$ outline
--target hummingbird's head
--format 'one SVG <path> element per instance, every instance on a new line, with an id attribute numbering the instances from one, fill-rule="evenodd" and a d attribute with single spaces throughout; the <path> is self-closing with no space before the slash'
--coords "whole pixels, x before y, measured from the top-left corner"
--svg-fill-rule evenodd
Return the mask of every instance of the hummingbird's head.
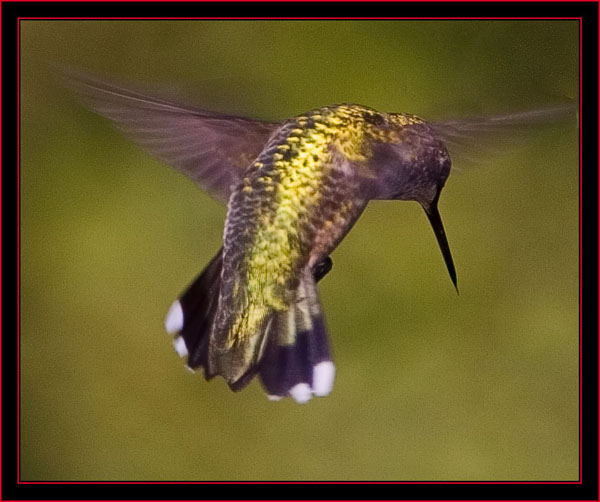
<path id="1" fill-rule="evenodd" d="M 375 141 L 372 149 L 371 166 L 380 181 L 378 188 L 378 199 L 413 200 L 427 206 L 437 198 L 449 175 L 451 163 L 447 148 L 432 128 L 420 118 L 410 115 L 389 113 L 386 118 L 386 132 L 384 141 Z"/>
<path id="2" fill-rule="evenodd" d="M 456 274 L 450 250 L 438 208 L 440 194 L 450 173 L 451 161 L 445 144 L 432 127 L 416 116 L 401 114 L 387 114 L 385 126 L 388 130 L 385 141 L 375 141 L 373 145 L 370 167 L 376 176 L 375 198 L 381 199 L 412 200 L 419 202 L 425 211 L 433 228 L 453 284 L 457 288 Z"/>

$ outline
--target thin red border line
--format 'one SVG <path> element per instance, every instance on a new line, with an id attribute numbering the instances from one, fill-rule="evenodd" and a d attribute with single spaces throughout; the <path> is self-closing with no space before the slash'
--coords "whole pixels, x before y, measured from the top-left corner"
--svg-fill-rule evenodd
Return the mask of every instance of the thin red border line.
<path id="1" fill-rule="evenodd" d="M 266 2 L 277 2 L 281 1 L 286 2 L 295 2 L 299 1 L 302 3 L 322 3 L 324 0 L 263 0 Z M 489 3 L 497 2 L 498 0 L 462 0 L 466 2 Z M 564 2 L 564 0 L 529 0 L 529 1 L 541 3 L 554 2 Z M 333 2 L 361 2 L 365 0 L 326 0 Z M 521 3 L 523 0 L 500 0 L 503 3 Z M 103 3 L 119 3 L 121 0 L 98 0 Z M 131 0 L 137 2 L 147 1 L 152 2 L 164 2 L 164 0 Z M 221 3 L 231 3 L 232 0 L 211 0 Z M 579 0 L 585 3 L 598 3 L 597 0 Z M 395 3 L 399 0 L 378 0 L 381 2 Z M 20 0 L 1 0 L 7 3 L 22 1 Z M 237 2 L 252 2 L 255 0 L 234 0 Z M 453 3 L 456 0 L 437 0 L 443 2 Z M 183 2 L 195 2 L 198 0 L 179 0 Z M 430 3 L 430 0 L 416 0 L 425 3 Z M 63 0 L 67 2 L 76 2 L 81 0 Z M 51 2 L 54 0 L 39 0 L 42 2 Z M 24 3 L 26 3 L 37 0 L 24 0 Z M 86 2 L 94 1 L 96 0 L 84 0 L 84 4 Z"/>
<path id="2" fill-rule="evenodd" d="M 580 167 L 580 205 L 579 209 L 580 213 L 580 227 L 579 231 L 580 239 L 580 268 L 579 272 L 580 278 L 580 339 L 582 339 L 581 332 L 581 303 L 582 281 L 582 241 L 581 237 L 582 233 L 582 208 L 581 185 L 581 180 L 582 176 Z M 580 77 L 580 114 L 582 109 L 581 102 L 581 84 L 582 80 Z M 580 165 L 581 167 L 581 148 L 582 136 L 580 131 Z M 598 110 L 600 113 L 600 89 L 599 87 L 598 98 L 599 96 Z M 599 487 L 600 489 L 600 463 L 598 468 L 599 480 L 598 478 Z M 580 394 L 581 394 L 582 384 L 582 380 L 580 375 Z M 580 409 L 580 432 L 581 430 L 581 425 L 582 415 Z M 600 38 L 599 36 L 598 45 L 598 49 L 600 52 Z M 598 380 L 600 385 L 600 367 L 599 369 Z M 600 435 L 599 433 L 598 447 L 600 448 Z M 597 74 L 600 79 L 600 67 Z M 580 373 L 581 375 L 581 355 L 580 357 Z M 600 23 L 600 10 L 598 16 L 598 20 Z M 597 261 L 600 265 L 600 254 Z M 600 155 L 600 140 L 598 146 Z M 598 214 L 600 217 L 600 203 Z M 600 308 L 598 312 L 600 320 Z M 600 266 L 599 268 L 599 279 L 600 277 Z M 600 412 L 600 401 L 599 403 L 599 414 Z M 599 357 L 600 355 L 600 345 L 599 347 Z M 600 130 L 599 132 L 599 141 L 600 139 Z M 600 187 L 600 178 L 599 180 L 599 189 Z M 600 243 L 600 234 L 598 243 Z M 599 425 L 599 431 L 600 433 L 600 423 Z M 580 123 L 581 121 L 581 115 L 580 117 Z M 580 398 L 580 404 L 581 402 L 581 396 Z"/>
<path id="3" fill-rule="evenodd" d="M 558 21 L 569 20 L 578 20 L 582 22 L 582 17 L 334 17 L 336 18 L 328 17 L 127 17 L 123 16 L 101 17 L 70 17 L 61 16 L 57 17 L 18 17 L 16 21 L 27 20 L 136 20 L 225 20 L 223 21 L 250 20 L 447 20 L 451 21 L 460 20 L 470 21 L 483 20 L 554 20 Z M 116 1 L 114 0 L 99 0 L 102 1 Z M 140 2 L 145 0 L 131 0 Z M 79 1 L 77 0 L 65 0 L 68 1 Z M 164 1 L 162 0 L 151 0 L 154 1 Z M 542 0 L 531 0 L 534 1 L 544 1 Z M 563 1 L 561 0 L 550 0 L 553 1 Z"/>
<path id="4" fill-rule="evenodd" d="M 582 54 L 583 50 L 582 45 L 582 38 L 583 24 L 581 20 L 579 24 L 579 113 L 578 121 L 579 123 L 579 480 L 583 479 L 582 470 L 582 448 L 582 410 L 583 406 L 582 397 L 582 355 L 583 351 L 582 324 L 582 309 L 581 305 L 582 291 L 582 121 L 581 117 L 582 109 L 582 79 L 583 75 Z M 598 446 L 600 452 L 600 435 Z M 600 36 L 599 38 L 599 49 L 600 47 Z M 599 22 L 600 20 L 600 11 L 599 13 Z M 600 369 L 599 371 L 599 379 L 600 377 Z"/>
<path id="5" fill-rule="evenodd" d="M 487 484 L 496 485 L 500 484 L 531 485 L 562 485 L 566 484 L 571 485 L 581 484 L 581 481 L 21 481 L 17 484 L 38 485 L 78 484 L 83 485 L 90 484 L 97 485 L 101 484 L 108 485 L 120 485 L 124 484 L 143 485 L 167 485 L 176 484 L 199 485 L 220 485 L 224 484 L 245 485 L 329 485 L 347 484 L 360 485 L 366 484 L 370 485 L 425 484 L 438 484 L 442 485 L 457 484 Z"/>
<path id="6" fill-rule="evenodd" d="M 582 419 L 581 409 L 582 395 L 581 368 L 582 343 L 581 336 L 581 300 L 579 305 L 580 317 L 580 361 L 579 370 L 580 376 L 579 395 L 580 411 L 579 415 L 580 431 L 579 437 L 580 441 L 579 456 L 579 481 L 551 481 L 547 482 L 529 481 L 437 481 L 415 482 L 408 481 L 338 482 L 319 482 L 315 484 L 581 484 L 582 457 L 581 436 L 582 431 L 581 427 Z M 580 151 L 579 162 L 580 166 L 580 216 L 579 220 L 580 232 L 580 298 L 581 296 L 581 152 L 582 148 L 581 139 L 581 75 L 582 67 L 581 63 L 582 57 L 582 18 L 572 18 L 567 18 L 363 18 L 367 19 L 463 19 L 467 20 L 476 19 L 568 19 L 579 20 L 580 28 L 580 77 L 579 81 L 580 93 L 579 99 L 580 121 L 579 147 Z M 137 484 L 137 482 L 123 481 L 109 481 L 93 482 L 77 481 L 55 482 L 34 482 L 20 481 L 19 463 L 19 439 L 20 435 L 19 422 L 19 408 L 17 408 L 17 482 L 23 484 Z M 140 482 L 144 484 L 222 484 L 221 482 L 197 481 L 172 481 L 168 482 Z M 312 482 L 279 482 L 257 481 L 250 484 L 307 484 Z M 17 146 L 19 146 L 19 92 L 17 92 Z M 19 240 L 19 226 L 20 222 L 19 207 L 19 196 L 17 193 L 17 215 L 18 221 L 17 236 Z M 37 19 L 39 18 L 17 18 L 17 37 L 19 43 L 19 20 Z M 19 54 L 17 54 L 17 86 L 19 90 Z M 117 19 L 181 19 L 179 18 L 113 18 Z M 19 280 L 19 256 L 17 256 L 17 283 Z M 17 368 L 19 368 L 20 352 L 20 344 L 18 344 L 18 355 Z M 18 148 L 17 167 L 17 176 L 19 176 L 19 152 Z M 196 18 L 200 19 L 232 19 L 230 18 Z M 19 387 L 19 376 L 17 372 L 17 391 Z M 246 482 L 229 482 L 233 484 L 246 484 Z M 80 19 L 78 18 L 48 18 L 52 19 Z M 238 19 L 264 19 L 262 18 L 234 18 Z M 17 317 L 19 314 L 19 304 L 17 300 Z M 102 18 L 88 18 L 92 19 L 104 19 Z M 341 18 L 345 19 L 357 19 L 355 18 Z M 17 338 L 19 342 L 19 332 Z"/>
<path id="7" fill-rule="evenodd" d="M 67 480 L 65 481 L 17 481 L 17 484 L 30 485 L 46 485 L 79 484 L 83 485 L 90 484 L 96 485 L 101 484 L 110 485 L 133 484 L 142 484 L 169 485 L 174 484 L 205 485 L 237 484 L 244 485 L 266 485 L 270 484 L 275 485 L 311 485 L 315 484 L 322 485 L 336 484 L 379 485 L 416 484 L 420 485 L 427 484 L 440 484 L 447 485 L 451 484 L 460 485 L 464 484 L 521 485 L 577 485 L 582 484 L 582 480 L 574 481 L 467 481 L 361 481 L 258 481 L 254 480 L 244 481 L 199 481 L 183 480 L 161 481 L 117 481 L 119 480 L 111 481 L 102 480 L 94 481 L 87 481 Z"/>
<path id="8" fill-rule="evenodd" d="M 284 18 L 262 17 L 245 17 L 233 18 L 211 17 L 119 17 L 94 18 L 74 17 L 49 17 L 45 18 L 19 17 L 17 21 L 17 182 L 19 186 L 20 160 L 19 127 L 20 55 L 19 51 L 20 35 L 20 20 L 78 20 L 82 19 L 97 20 L 180 20 L 286 20 L 396 20 L 579 20 L 579 164 L 580 181 L 579 214 L 579 273 L 580 277 L 579 328 L 579 480 L 575 481 L 351 481 L 347 482 L 333 481 L 316 482 L 284 481 L 234 481 L 228 482 L 206 481 L 148 481 L 144 482 L 126 481 L 21 481 L 19 469 L 20 465 L 19 452 L 20 437 L 19 420 L 19 406 L 20 402 L 19 383 L 20 342 L 19 323 L 17 322 L 17 350 L 18 354 L 17 369 L 17 484 L 221 484 L 225 483 L 230 484 L 582 484 L 582 478 L 582 377 L 581 294 L 581 232 L 582 228 L 581 205 L 581 174 L 582 152 L 581 123 L 582 97 L 582 17 L 576 17 L 411 17 L 350 17 L 336 18 L 328 17 Z M 20 216 L 19 211 L 19 193 L 17 189 L 17 238 L 19 243 Z M 19 254 L 17 252 L 17 291 L 19 291 Z M 19 317 L 19 298 L 17 298 L 17 321 Z M 583 0 L 591 3 L 595 0 Z M 2 314 L 0 306 L 0 320 Z"/>
<path id="9" fill-rule="evenodd" d="M 20 227 L 20 42 L 20 23 L 17 21 L 17 95 L 16 99 L 17 113 L 17 130 L 16 134 L 17 138 L 17 247 L 17 323 L 17 383 L 17 432 L 16 436 L 17 444 L 17 482 L 20 478 L 20 321 Z"/>
<path id="10" fill-rule="evenodd" d="M 404 481 L 325 482 L 316 482 L 316 484 L 581 484 L 582 457 L 581 430 L 582 417 L 581 412 L 582 391 L 581 372 L 581 355 L 582 351 L 581 336 L 581 301 L 579 306 L 580 314 L 580 360 L 579 371 L 580 375 L 579 396 L 580 407 L 579 420 L 580 426 L 579 443 L 579 481 L 551 481 L 547 482 L 529 481 L 429 481 L 420 482 Z M 581 73 L 582 41 L 582 18 L 573 18 L 566 18 L 360 18 L 364 19 L 462 19 L 466 20 L 479 19 L 550 19 L 561 20 L 568 19 L 579 20 L 580 30 L 580 77 L 579 81 L 580 93 L 579 99 L 580 103 L 580 129 L 581 127 Z M 17 443 L 17 482 L 23 484 L 137 484 L 137 482 L 125 481 L 109 481 L 93 482 L 77 481 L 55 482 L 36 482 L 20 481 L 19 463 L 19 448 Z M 221 482 L 199 481 L 171 481 L 167 482 L 139 482 L 145 484 L 222 484 Z M 247 483 L 256 484 L 315 484 L 311 482 L 279 482 L 257 481 Z M 17 37 L 19 43 L 19 21 L 31 19 L 81 19 L 79 18 L 17 18 Z M 109 19 L 191 19 L 189 18 L 105 18 Z M 580 279 L 581 277 L 581 196 L 580 198 Z M 580 157 L 580 195 L 581 193 L 581 128 L 579 137 Z M 19 408 L 17 408 L 17 438 L 18 444 L 20 435 L 19 422 Z M 17 59 L 17 87 L 19 87 L 19 53 Z M 17 280 L 19 280 L 19 257 L 17 257 Z M 19 368 L 20 348 L 18 343 L 18 357 L 17 368 Z M 191 18 L 195 19 L 232 19 L 230 18 Z M 272 18 L 233 18 L 237 19 L 274 19 Z M 19 93 L 17 93 L 17 112 L 19 111 Z M 20 223 L 19 208 L 17 206 L 18 225 Z M 19 157 L 18 155 L 17 170 L 17 176 L 19 176 Z M 339 18 L 305 18 L 309 19 L 341 19 Z M 228 482 L 234 484 L 246 484 L 246 482 Z M 19 314 L 19 302 L 17 302 L 17 317 Z M 17 128 L 17 142 L 19 142 L 19 132 Z M 19 225 L 17 226 L 17 236 L 19 239 Z M 104 18 L 80 18 L 84 19 L 106 19 Z M 19 377 L 17 373 L 17 385 L 19 385 Z M 17 202 L 19 205 L 19 197 L 17 193 Z M 580 297 L 581 295 L 581 279 L 580 281 Z M 356 18 L 340 18 L 344 19 L 358 19 Z M 17 125 L 19 119 L 17 114 Z"/>
<path id="11" fill-rule="evenodd" d="M 2 221 L 2 192 L 1 190 L 2 186 L 1 175 L 0 178 L 0 222 Z M 2 320 L 2 294 L 0 290 L 0 323 Z M 17 278 L 19 273 L 19 258 L 18 256 L 19 252 L 17 249 Z M 2 26 L 2 10 L 0 7 L 0 26 Z M 0 247 L 2 243 L 1 235 L 2 225 L 0 224 Z M 1 155 L 2 151 L 2 143 L 0 140 L 0 160 L 2 157 Z M 2 407 L 1 403 L 2 399 L 0 399 L 0 418 L 2 415 Z M 2 380 L 1 376 L 2 372 L 0 370 L 0 388 L 2 388 Z M 0 117 L 2 110 L 2 101 L 0 98 Z M 2 267 L 0 267 L 0 282 L 2 278 Z M 0 40 L 0 56 L 2 53 L 2 45 Z M 2 75 L 1 64 L 0 65 L 0 83 Z M 1 433 L 0 436 L 0 452 L 2 445 Z M 0 345 L 0 362 L 2 357 L 1 348 L 1 342 Z M 0 472 L 2 465 L 1 455 L 0 456 Z M 1 122 L 0 119 L 0 135 L 2 131 Z M 17 296 L 19 296 L 19 289 L 17 284 Z M 19 194 L 17 189 L 17 202 L 19 199 Z M 17 139 L 17 156 L 19 144 Z M 0 489 L 0 498 L 2 498 L 1 487 Z M 2 426 L 1 417 L 0 419 L 0 427 Z M 19 232 L 18 226 L 17 224 L 17 232 Z M 19 234 L 17 234 L 17 239 L 19 238 Z M 0 163 L 0 171 L 1 169 L 1 161 Z M 18 329 L 18 321 L 17 323 L 17 331 Z M 1 61 L 1 55 L 0 57 L 0 63 Z M 17 218 L 19 217 L 17 212 Z M 17 306 L 18 304 L 18 298 L 17 300 Z M 18 375 L 17 380 L 18 382 Z M 17 391 L 18 393 L 18 386 Z"/>
<path id="12" fill-rule="evenodd" d="M 581 20 L 580 24 L 579 57 L 579 115 L 578 119 L 579 125 L 579 477 L 582 481 L 582 452 L 583 448 L 582 441 L 582 410 L 583 406 L 582 393 L 582 356 L 583 352 L 582 321 L 582 254 L 582 121 L 581 117 L 582 111 L 582 81 L 583 75 L 582 54 L 583 50 L 582 45 L 582 38 L 583 24 Z M 600 434 L 598 437 L 598 447 L 600 452 Z M 600 50 L 600 36 L 597 43 Z M 599 10 L 598 21 L 600 21 L 600 12 Z M 599 382 L 600 380 L 600 368 L 599 370 Z M 600 476 L 598 480 L 600 488 Z M 600 94 L 600 87 L 598 93 Z"/>

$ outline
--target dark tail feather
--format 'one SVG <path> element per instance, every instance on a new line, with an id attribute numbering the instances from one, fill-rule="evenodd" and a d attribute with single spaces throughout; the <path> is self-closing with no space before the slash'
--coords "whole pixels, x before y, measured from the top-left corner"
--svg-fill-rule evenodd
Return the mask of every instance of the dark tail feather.
<path id="1" fill-rule="evenodd" d="M 320 396 L 328 395 L 332 389 L 335 370 L 332 360 L 324 320 L 315 283 L 326 275 L 332 266 L 330 257 L 326 257 L 301 279 L 294 303 L 288 311 L 274 313 L 265 331 L 266 346 L 260 361 L 234 382 L 229 382 L 230 387 L 237 391 L 245 387 L 258 372 L 270 399 L 275 400 L 289 395 L 301 403 L 308 401 L 313 395 Z M 187 357 L 187 367 L 193 370 L 203 366 L 205 377 L 209 379 L 215 376 L 208 371 L 209 343 L 217 309 L 221 284 L 222 248 L 218 253 L 171 307 L 164 322 L 168 333 L 175 334 L 174 346 L 180 357 Z"/>
<path id="2" fill-rule="evenodd" d="M 217 254 L 187 289 L 171 307 L 165 321 L 165 326 L 168 333 L 176 333 L 174 342 L 175 349 L 181 357 L 188 357 L 187 366 L 193 370 L 206 365 L 207 361 L 209 337 L 218 304 L 221 277 L 222 261 L 222 247 Z"/>
<path id="3" fill-rule="evenodd" d="M 317 295 L 316 285 L 312 277 L 303 280 L 298 291 L 296 302 L 289 311 L 276 313 L 269 329 L 270 335 L 260 367 L 260 379 L 270 398 L 276 400 L 289 395 L 301 403 L 307 402 L 313 395 L 327 396 L 332 391 L 335 370 L 330 351 L 325 323 Z"/>

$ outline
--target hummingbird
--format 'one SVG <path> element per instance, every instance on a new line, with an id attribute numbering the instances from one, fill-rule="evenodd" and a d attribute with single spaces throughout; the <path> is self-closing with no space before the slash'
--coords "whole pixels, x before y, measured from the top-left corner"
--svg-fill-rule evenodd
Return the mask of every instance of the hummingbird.
<path id="1" fill-rule="evenodd" d="M 317 284 L 332 268 L 331 252 L 340 244 L 371 200 L 398 200 L 418 202 L 427 215 L 452 282 L 458 293 L 457 275 L 437 203 L 451 171 L 450 148 L 486 137 L 497 137 L 524 127 L 560 120 L 573 112 L 572 106 L 550 107 L 514 114 L 459 120 L 428 122 L 413 114 L 380 112 L 367 106 L 348 103 L 320 107 L 282 121 L 265 121 L 212 112 L 139 91 L 72 70 L 65 75 L 69 85 L 92 110 L 109 119 L 139 146 L 192 179 L 199 187 L 228 206 L 221 249 L 169 309 L 165 321 L 166 331 L 173 336 L 174 348 L 192 372 L 202 367 L 207 380 L 220 375 L 234 392 L 242 389 L 257 375 L 271 401 L 291 397 L 300 404 L 316 396 L 327 396 L 333 389 L 335 370 Z"/>

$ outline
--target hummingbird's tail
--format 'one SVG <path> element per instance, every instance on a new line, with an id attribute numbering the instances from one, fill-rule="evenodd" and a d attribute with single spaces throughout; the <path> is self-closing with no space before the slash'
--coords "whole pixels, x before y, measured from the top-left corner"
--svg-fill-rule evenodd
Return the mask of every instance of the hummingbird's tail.
<path id="1" fill-rule="evenodd" d="M 293 305 L 286 311 L 275 313 L 267 332 L 268 340 L 259 369 L 261 382 L 271 400 L 278 400 L 286 396 L 290 396 L 300 403 L 307 402 L 313 395 L 326 396 L 332 391 L 335 373 L 335 367 L 332 360 L 325 323 L 318 296 L 315 280 L 312 275 L 308 274 L 300 282 Z"/>
<path id="2" fill-rule="evenodd" d="M 259 374 L 261 382 L 271 400 L 278 400 L 289 395 L 302 404 L 314 396 L 326 396 L 332 391 L 335 369 L 331 356 L 324 319 L 318 297 L 316 283 L 331 269 L 331 260 L 327 258 L 316 266 L 314 270 L 303 275 L 290 308 L 286 310 L 274 312 L 259 337 L 265 340 L 264 347 L 254 366 L 247 369 L 243 376 L 229 385 L 234 390 L 240 390 L 248 384 L 253 377 Z M 181 357 L 187 357 L 187 366 L 190 370 L 205 367 L 205 377 L 209 379 L 216 375 L 208 372 L 209 343 L 217 310 L 221 279 L 222 248 L 201 273 L 171 307 L 165 321 L 166 331 L 175 335 L 174 348 Z"/>

